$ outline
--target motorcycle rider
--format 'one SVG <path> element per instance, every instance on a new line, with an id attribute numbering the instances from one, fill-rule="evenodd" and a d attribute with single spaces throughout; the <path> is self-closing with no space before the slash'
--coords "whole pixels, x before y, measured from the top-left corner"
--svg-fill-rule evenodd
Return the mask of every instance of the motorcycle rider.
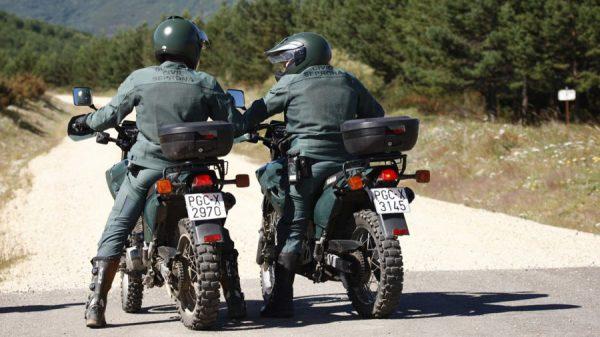
<path id="1" fill-rule="evenodd" d="M 142 211 L 148 189 L 162 176 L 162 170 L 171 164 L 162 153 L 157 132 L 160 125 L 187 122 L 205 121 L 209 118 L 224 121 L 240 118 L 240 114 L 234 107 L 231 97 L 224 92 L 218 82 L 211 75 L 195 71 L 201 55 L 201 50 L 209 43 L 206 34 L 190 21 L 173 15 L 159 24 L 154 33 L 153 38 L 155 56 L 160 65 L 136 70 L 126 78 L 109 104 L 95 112 L 79 117 L 70 127 L 73 132 L 83 135 L 117 126 L 136 107 L 136 121 L 139 131 L 137 139 L 129 154 L 130 169 L 116 197 L 98 246 L 97 256 L 92 259 L 92 281 L 90 285 L 91 293 L 87 302 L 85 312 L 86 326 L 93 328 L 106 326 L 105 315 L 107 295 L 119 266 L 120 257 L 128 236 Z M 230 317 L 239 318 L 246 316 L 244 296 L 241 290 L 237 268 L 237 252 L 229 238 L 228 248 L 223 256 L 228 266 L 226 275 L 222 276 L 222 283 Z"/>
<path id="2" fill-rule="evenodd" d="M 296 183 L 286 186 L 289 190 L 284 207 L 284 213 L 277 226 L 279 253 L 275 269 L 275 281 L 272 295 L 261 309 L 261 315 L 267 317 L 293 317 L 293 281 L 308 223 L 311 219 L 315 200 L 326 178 L 340 171 L 343 164 L 350 156 L 344 148 L 340 127 L 344 121 L 359 118 L 382 117 L 385 111 L 359 80 L 346 71 L 332 67 L 329 63 L 331 59 L 331 47 L 325 38 L 315 33 L 305 32 L 287 37 L 265 53 L 270 63 L 283 65 L 283 70 L 276 73 L 277 82 L 262 99 L 255 101 L 243 115 L 243 128 L 250 130 L 262 121 L 278 113 L 283 112 L 287 123 L 287 131 L 291 136 L 291 146 L 287 156 L 298 156 L 301 160 L 294 161 L 302 166 L 296 168 L 298 179 Z"/>

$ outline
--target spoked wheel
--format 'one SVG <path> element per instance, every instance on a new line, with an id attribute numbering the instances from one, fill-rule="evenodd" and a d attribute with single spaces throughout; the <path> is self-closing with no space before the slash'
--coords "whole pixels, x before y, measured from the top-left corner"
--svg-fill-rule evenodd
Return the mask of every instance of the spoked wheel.
<path id="1" fill-rule="evenodd" d="M 263 226 L 259 242 L 257 255 L 261 256 L 260 269 L 260 279 L 262 295 L 265 302 L 268 302 L 271 297 L 275 281 L 276 231 L 276 226 L 279 216 L 277 212 L 272 209 L 263 219 Z"/>
<path id="2" fill-rule="evenodd" d="M 216 252 L 215 247 L 211 245 L 200 245 L 194 248 L 193 242 L 185 238 L 181 247 L 181 257 L 176 267 L 178 279 L 177 286 L 177 300 L 178 310 L 183 324 L 190 329 L 195 330 L 207 329 L 214 325 L 217 319 L 220 296 L 219 291 L 219 256 Z"/>
<path id="3" fill-rule="evenodd" d="M 140 311 L 142 306 L 143 294 L 144 287 L 142 277 L 142 273 L 138 272 L 128 271 L 126 269 L 124 260 L 122 258 L 122 262 L 120 270 L 121 284 L 121 294 L 122 310 L 128 313 L 136 313 Z M 130 235 L 128 244 L 131 246 L 141 245 L 140 239 L 143 243 L 143 231 L 142 218 L 140 217 Z"/>
<path id="4" fill-rule="evenodd" d="M 355 273 L 346 275 L 348 285 L 347 292 L 353 306 L 362 317 L 369 318 L 383 318 L 389 316 L 396 308 L 402 291 L 403 281 L 403 267 L 401 251 L 398 240 L 394 239 L 386 240 L 383 236 L 379 219 L 375 212 L 368 210 L 364 210 L 353 214 L 356 226 L 351 239 L 362 242 L 362 248 L 352 254 L 355 260 Z"/>

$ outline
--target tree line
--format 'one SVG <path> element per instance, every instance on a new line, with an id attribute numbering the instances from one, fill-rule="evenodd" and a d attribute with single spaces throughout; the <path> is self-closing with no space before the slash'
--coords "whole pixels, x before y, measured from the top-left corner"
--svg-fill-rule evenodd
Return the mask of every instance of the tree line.
<path id="1" fill-rule="evenodd" d="M 273 74 L 273 68 L 264 58 L 264 51 L 286 36 L 301 31 L 316 31 L 327 37 L 334 47 L 334 57 L 342 52 L 372 68 L 375 76 L 385 84 L 372 89 L 391 107 L 415 106 L 430 112 L 465 113 L 465 107 L 473 106 L 489 119 L 502 118 L 527 123 L 554 118 L 564 118 L 564 111 L 557 97 L 557 91 L 568 86 L 577 90 L 575 113 L 578 120 L 598 121 L 600 117 L 600 6 L 597 0 L 569 1 L 565 0 L 332 0 L 241 0 L 230 6 L 224 6 L 206 21 L 194 19 L 208 34 L 212 45 L 201 60 L 200 68 L 230 83 L 261 84 Z M 67 30 L 64 47 L 40 52 L 36 42 L 19 49 L 16 64 L 3 63 L 2 74 L 28 69 L 52 85 L 88 84 L 100 87 L 115 87 L 134 69 L 153 64 L 151 36 L 154 27 L 143 25 L 134 29 L 123 31 L 112 37 L 94 37 Z M 7 57 L 6 53 L 0 53 L 0 59 Z"/>
<path id="2" fill-rule="evenodd" d="M 384 81 L 385 85 L 379 94 L 392 106 L 416 105 L 430 110 L 445 110 L 464 106 L 466 98 L 475 97 L 490 120 L 500 116 L 525 123 L 530 123 L 549 118 L 563 118 L 562 106 L 557 97 L 557 91 L 568 86 L 577 90 L 576 110 L 578 119 L 599 121 L 600 112 L 600 3 L 596 0 L 569 1 L 565 0 L 306 0 L 259 0 L 255 1 L 239 1 L 236 5 L 222 8 L 205 26 L 214 41 L 214 58 L 207 58 L 206 65 L 219 75 L 240 81 L 259 82 L 272 74 L 261 53 L 287 34 L 306 30 L 320 32 L 330 40 L 335 48 L 344 50 L 352 57 L 370 66 Z"/>

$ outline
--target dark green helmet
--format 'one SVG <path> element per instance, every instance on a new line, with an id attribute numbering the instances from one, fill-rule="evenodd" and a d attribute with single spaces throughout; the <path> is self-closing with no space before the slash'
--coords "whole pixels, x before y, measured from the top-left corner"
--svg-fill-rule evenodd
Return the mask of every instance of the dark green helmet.
<path id="1" fill-rule="evenodd" d="M 284 70 L 275 74 L 277 79 L 286 74 L 296 74 L 300 73 L 308 67 L 316 65 L 324 65 L 329 64 L 332 55 L 330 46 L 327 40 L 322 36 L 318 34 L 309 32 L 302 32 L 287 37 L 265 53 L 271 63 L 275 64 L 280 63 L 284 63 Z"/>
<path id="2" fill-rule="evenodd" d="M 192 22 L 181 17 L 177 16 L 171 16 L 158 25 L 154 33 L 153 38 L 154 50 L 156 59 L 161 63 L 167 60 L 178 61 L 184 62 L 190 69 L 195 69 L 200 59 L 201 49 L 208 44 L 208 36 Z"/>

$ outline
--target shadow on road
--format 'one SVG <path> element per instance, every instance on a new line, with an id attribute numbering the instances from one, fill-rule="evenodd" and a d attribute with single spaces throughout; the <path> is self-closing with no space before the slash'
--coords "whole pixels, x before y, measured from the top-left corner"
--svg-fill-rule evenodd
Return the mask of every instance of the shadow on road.
<path id="1" fill-rule="evenodd" d="M 488 292 L 483 293 L 447 292 L 416 292 L 403 294 L 398 309 L 391 315 L 391 319 L 417 319 L 456 316 L 474 316 L 510 312 L 527 312 L 572 309 L 581 307 L 577 305 L 549 303 L 537 303 L 527 304 L 527 301 L 542 299 L 546 302 L 549 295 L 531 292 L 516 292 L 510 293 Z M 295 297 L 296 316 L 292 319 L 267 319 L 259 317 L 259 311 L 262 304 L 261 300 L 247 300 L 248 317 L 242 321 L 235 321 L 227 320 L 226 306 L 223 304 L 220 309 L 220 317 L 219 326 L 215 329 L 232 330 L 250 330 L 274 327 L 299 327 L 351 320 L 362 319 L 353 309 L 344 293 Z M 175 305 L 158 305 L 143 308 L 138 315 L 139 320 L 132 316 L 134 322 L 115 324 L 108 324 L 113 328 L 131 326 L 173 322 L 179 319 Z M 67 309 L 74 306 L 84 306 L 80 301 L 74 303 L 39 305 L 31 305 L 7 307 L 0 307 L 0 314 L 13 313 L 30 313 L 54 310 Z M 169 315 L 169 318 L 158 317 L 154 315 Z M 521 301 L 517 303 L 507 303 Z"/>
<path id="2" fill-rule="evenodd" d="M 451 316 L 473 316 L 509 312 L 543 311 L 550 310 L 559 310 L 579 308 L 580 306 L 568 304 L 504 304 L 505 302 L 522 301 L 544 298 L 546 298 L 550 295 L 530 292 L 502 293 L 491 292 L 479 293 L 447 292 L 423 292 L 421 293 L 408 293 L 402 295 L 401 302 L 397 311 L 393 317 L 413 319 L 418 318 L 440 317 Z"/>
<path id="3" fill-rule="evenodd" d="M 579 308 L 580 306 L 568 304 L 511 304 L 505 302 L 523 301 L 547 298 L 550 295 L 530 292 L 502 293 L 423 292 L 403 294 L 400 305 L 395 313 L 391 315 L 391 319 L 416 319 L 455 316 L 471 316 L 510 312 L 518 312 L 559 310 Z M 296 297 L 295 302 L 296 316 L 292 319 L 268 319 L 259 317 L 259 311 L 263 301 L 251 300 L 247 301 L 248 311 L 248 317 L 242 321 L 229 321 L 222 319 L 217 329 L 232 330 L 250 330 L 274 327 L 297 327 L 324 324 L 341 321 L 362 319 L 353 309 L 344 293 Z M 175 305 L 149 307 L 143 311 L 148 314 L 169 313 L 177 314 Z M 220 314 L 222 318 L 227 316 L 226 307 L 222 306 Z"/>
<path id="4" fill-rule="evenodd" d="M 63 309 L 74 306 L 82 306 L 86 304 L 82 302 L 76 302 L 74 303 L 57 304 L 49 305 L 28 305 L 22 306 L 4 307 L 0 307 L 0 314 L 13 313 L 24 313 L 46 311 L 55 310 L 59 309 Z"/>

